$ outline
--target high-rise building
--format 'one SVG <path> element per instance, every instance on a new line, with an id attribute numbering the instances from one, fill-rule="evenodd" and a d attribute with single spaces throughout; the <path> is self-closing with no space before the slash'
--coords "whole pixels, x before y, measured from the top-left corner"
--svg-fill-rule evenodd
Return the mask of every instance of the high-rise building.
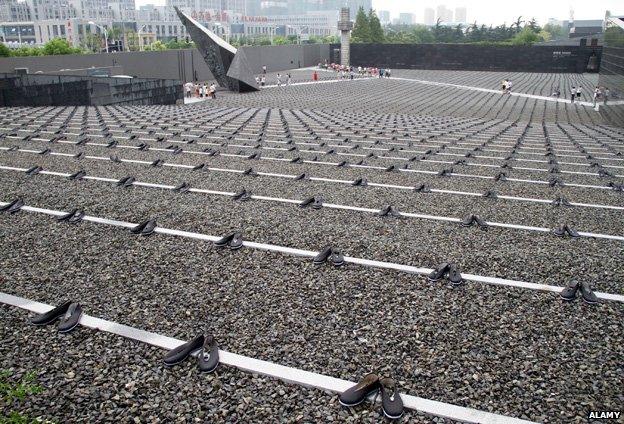
<path id="1" fill-rule="evenodd" d="M 399 24 L 402 25 L 413 25 L 414 23 L 414 14 L 412 13 L 400 13 L 399 16 Z"/>
<path id="2" fill-rule="evenodd" d="M 12 0 L 0 0 L 0 22 L 26 22 L 32 20 L 31 13 L 30 9 L 26 3 L 22 1 Z"/>
<path id="3" fill-rule="evenodd" d="M 455 22 L 462 23 L 467 23 L 467 11 L 466 7 L 457 7 L 455 10 Z"/>
<path id="4" fill-rule="evenodd" d="M 447 9 L 445 5 L 439 5 L 437 8 L 437 20 L 439 20 L 446 23 L 453 22 L 453 13 L 454 12 L 449 9 Z"/>
<path id="5" fill-rule="evenodd" d="M 378 12 L 378 16 L 381 24 L 384 25 L 388 25 L 390 22 L 390 12 L 386 10 L 381 10 Z"/>
<path id="6" fill-rule="evenodd" d="M 424 21 L 425 25 L 431 26 L 435 24 L 435 12 L 433 8 L 425 8 L 424 15 Z"/>

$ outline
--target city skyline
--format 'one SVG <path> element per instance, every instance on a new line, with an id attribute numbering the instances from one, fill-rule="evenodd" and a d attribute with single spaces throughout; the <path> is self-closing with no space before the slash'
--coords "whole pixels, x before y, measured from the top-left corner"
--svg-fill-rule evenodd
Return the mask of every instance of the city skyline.
<path id="1" fill-rule="evenodd" d="M 545 2 L 541 0 L 526 0 L 520 3 L 507 3 L 502 7 L 492 6 L 492 2 L 485 0 L 433 1 L 415 2 L 407 0 L 373 0 L 373 7 L 377 10 L 386 10 L 390 12 L 391 20 L 398 18 L 400 13 L 411 13 L 415 15 L 415 22 L 420 23 L 425 23 L 425 8 L 437 10 L 438 6 L 444 6 L 453 11 L 459 7 L 466 7 L 468 11 L 468 22 L 476 22 L 488 25 L 491 24 L 496 25 L 504 23 L 510 24 L 516 20 L 519 15 L 528 20 L 534 17 L 541 25 L 546 24 L 551 17 L 560 20 L 568 20 L 570 8 L 574 10 L 575 19 L 583 20 L 590 19 L 602 19 L 606 10 L 610 10 L 615 15 L 624 15 L 624 4 L 619 0 L 597 0 L 593 2 L 588 2 L 581 0 L 559 1 Z"/>

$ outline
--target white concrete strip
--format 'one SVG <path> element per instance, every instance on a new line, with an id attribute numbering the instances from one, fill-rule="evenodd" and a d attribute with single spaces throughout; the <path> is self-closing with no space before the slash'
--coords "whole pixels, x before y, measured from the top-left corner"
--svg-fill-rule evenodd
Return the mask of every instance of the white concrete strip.
<path id="1" fill-rule="evenodd" d="M 253 358 L 225 351 L 219 349 L 219 358 L 222 365 L 232 366 L 241 370 L 274 378 L 297 385 L 340 393 L 353 386 L 353 382 Z M 409 395 L 400 394 L 405 408 L 416 410 L 424 413 L 469 423 L 492 424 L 532 424 L 529 421 L 431 400 Z M 163 349 L 170 350 L 182 345 L 185 341 L 91 316 L 84 313 L 79 322 L 82 326 L 116 335 Z M 6 293 L 0 292 L 0 303 L 23 309 L 38 314 L 46 313 L 55 307 Z"/>
<path id="2" fill-rule="evenodd" d="M 523 288 L 542 291 L 559 292 L 565 288 L 559 286 L 555 286 L 491 277 L 482 276 L 462 273 L 461 275 L 465 280 L 511 287 Z M 409 273 L 425 275 L 429 274 L 432 269 L 394 263 L 344 256 L 345 262 L 366 266 L 385 269 L 390 269 Z M 284 246 L 247 241 L 243 241 L 243 245 L 255 249 L 283 253 L 296 256 L 315 257 L 319 252 L 292 248 Z M 209 241 L 217 241 L 219 237 L 196 233 L 157 227 L 154 232 L 158 233 Z M 139 224 L 90 216 L 84 216 L 84 221 L 126 228 L 133 228 Z M 23 206 L 20 210 L 55 216 L 63 216 L 66 212 L 28 206 Z M 594 292 L 599 299 L 624 302 L 624 295 Z M 9 204 L 0 201 L 0 207 Z"/>
<path id="3" fill-rule="evenodd" d="M 523 93 L 513 92 L 509 94 L 502 94 L 501 90 L 483 88 L 479 87 L 432 81 L 416 79 L 396 77 L 392 77 L 391 79 L 397 80 L 414 82 L 426 85 L 441 86 L 449 87 L 467 90 L 484 92 L 502 95 L 503 96 L 509 95 L 519 97 L 562 103 L 570 103 L 569 101 L 563 98 L 559 98 L 535 95 Z M 594 108 L 594 104 L 590 102 L 577 101 L 572 104 Z"/>

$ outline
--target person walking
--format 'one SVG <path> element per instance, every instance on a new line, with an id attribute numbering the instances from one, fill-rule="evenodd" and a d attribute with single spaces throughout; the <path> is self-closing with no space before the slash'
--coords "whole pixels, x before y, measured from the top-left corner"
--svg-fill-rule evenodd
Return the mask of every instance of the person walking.
<path id="1" fill-rule="evenodd" d="M 581 100 L 581 86 L 578 86 L 576 90 L 576 100 L 579 101 Z"/>
<path id="2" fill-rule="evenodd" d="M 210 95 L 211 98 L 216 99 L 216 86 L 214 82 L 210 85 L 209 91 Z"/>
<path id="3" fill-rule="evenodd" d="M 603 101 L 604 99 L 604 104 L 606 107 L 608 100 L 608 99 L 610 95 L 610 91 L 608 87 L 605 87 L 604 90 L 604 96 Z"/>
<path id="4" fill-rule="evenodd" d="M 266 65 L 263 65 L 262 67 L 262 71 L 265 76 L 267 72 L 267 68 Z"/>
<path id="5" fill-rule="evenodd" d="M 511 94 L 512 90 L 513 82 L 510 80 L 508 80 L 507 83 L 507 94 Z"/>
<path id="6" fill-rule="evenodd" d="M 571 103 L 573 103 L 575 102 L 576 92 L 576 87 L 574 86 L 572 86 L 571 91 Z"/>
<path id="7" fill-rule="evenodd" d="M 287 83 L 286 81 L 287 86 L 290 86 L 292 82 L 292 78 L 290 73 L 287 73 Z"/>
<path id="8" fill-rule="evenodd" d="M 200 93 L 200 98 L 204 98 L 205 92 L 205 86 L 204 84 L 200 84 L 200 89 L 199 87 Z"/>
<path id="9" fill-rule="evenodd" d="M 593 106 L 596 107 L 599 96 L 600 98 L 601 93 L 600 88 L 597 86 L 596 85 L 593 95 Z"/>
<path id="10" fill-rule="evenodd" d="M 187 98 L 191 98 L 192 94 L 193 85 L 191 82 L 187 82 L 184 87 L 185 87 L 186 96 Z"/>
<path id="11" fill-rule="evenodd" d="M 264 75 L 261 78 L 261 82 L 260 84 L 263 88 L 266 84 L 266 79 Z"/>
<path id="12" fill-rule="evenodd" d="M 277 81 L 277 86 L 280 87 L 281 87 L 282 84 L 281 75 L 280 73 L 277 73 L 276 79 Z"/>
<path id="13" fill-rule="evenodd" d="M 198 98 L 200 97 L 200 87 L 198 83 L 196 82 L 194 85 L 195 97 Z"/>
<path id="14" fill-rule="evenodd" d="M 501 83 L 501 89 L 503 94 L 506 94 L 507 90 L 507 79 L 503 79 Z"/>

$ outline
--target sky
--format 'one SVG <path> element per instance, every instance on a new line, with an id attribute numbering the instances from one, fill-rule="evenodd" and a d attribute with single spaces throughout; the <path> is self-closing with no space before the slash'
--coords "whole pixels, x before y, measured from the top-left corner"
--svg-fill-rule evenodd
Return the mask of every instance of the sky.
<path id="1" fill-rule="evenodd" d="M 546 24 L 549 18 L 564 20 L 569 18 L 571 7 L 574 11 L 575 19 L 602 19 L 606 10 L 610 10 L 613 15 L 624 15 L 624 0 L 497 0 L 373 0 L 373 7 L 377 10 L 389 10 L 393 19 L 401 12 L 415 13 L 416 22 L 424 23 L 424 11 L 425 7 L 431 7 L 435 10 L 438 5 L 444 5 L 454 11 L 455 7 L 467 7 L 468 22 L 476 21 L 488 25 L 496 25 L 504 23 L 511 24 L 519 15 L 529 19 L 535 17 L 540 24 Z M 166 0 L 136 0 L 137 7 L 146 4 L 164 5 Z"/>
<path id="2" fill-rule="evenodd" d="M 610 10 L 613 15 L 624 15 L 624 0 L 509 0 L 505 1 L 479 0 L 465 0 L 461 1 L 447 0 L 373 0 L 373 7 L 377 10 L 389 10 L 393 19 L 401 12 L 415 13 L 416 22 L 424 22 L 424 9 L 429 6 L 435 10 L 438 5 L 444 5 L 454 11 L 455 7 L 467 7 L 468 22 L 476 21 L 480 23 L 497 25 L 505 22 L 510 25 L 519 15 L 530 19 L 534 16 L 540 24 L 546 24 L 549 18 L 564 20 L 569 18 L 571 8 L 573 9 L 575 19 L 603 19 L 606 10 Z"/>

